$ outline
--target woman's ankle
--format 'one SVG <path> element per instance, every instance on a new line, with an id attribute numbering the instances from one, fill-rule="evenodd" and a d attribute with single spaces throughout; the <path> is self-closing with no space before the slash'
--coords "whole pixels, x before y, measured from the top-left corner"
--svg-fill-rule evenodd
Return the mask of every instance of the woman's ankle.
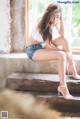
<path id="1" fill-rule="evenodd" d="M 60 87 L 66 87 L 67 86 L 66 82 L 65 84 L 60 84 Z"/>

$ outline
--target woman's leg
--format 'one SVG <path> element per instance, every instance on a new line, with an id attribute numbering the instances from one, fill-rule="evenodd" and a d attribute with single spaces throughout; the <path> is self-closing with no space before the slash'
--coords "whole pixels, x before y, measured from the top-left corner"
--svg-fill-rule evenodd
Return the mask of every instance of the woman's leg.
<path id="1" fill-rule="evenodd" d="M 63 85 L 67 82 L 65 80 L 65 76 L 66 62 L 66 56 L 64 52 L 62 51 L 56 51 L 50 50 L 46 50 L 42 49 L 44 50 L 37 50 L 34 54 L 32 58 L 33 60 L 40 61 L 45 61 L 54 60 L 58 60 L 59 62 L 59 66 L 58 64 L 59 68 L 58 66 L 59 72 L 59 74 L 60 78 L 59 76 L 60 80 L 60 84 Z M 62 70 L 61 71 L 61 69 L 62 69 Z"/>
<path id="2" fill-rule="evenodd" d="M 70 94 L 69 93 L 68 89 L 67 88 L 65 77 L 66 62 L 66 56 L 64 52 L 62 51 L 56 51 L 43 49 L 41 50 L 37 50 L 34 54 L 32 58 L 33 60 L 38 61 L 45 61 L 54 60 L 58 60 L 59 62 L 59 66 L 58 64 L 59 68 L 58 66 L 59 72 L 60 83 L 61 89 L 59 86 L 59 91 L 61 92 L 64 97 L 64 98 L 71 99 L 72 98 Z"/>
<path id="3" fill-rule="evenodd" d="M 63 37 L 59 37 L 59 38 L 55 39 L 52 42 L 54 45 L 59 46 L 59 45 L 62 45 L 63 51 L 66 53 L 67 61 L 68 61 L 69 65 L 68 69 L 70 72 L 72 72 L 73 75 L 73 78 L 75 78 L 75 79 L 80 79 L 80 76 L 77 74 L 76 67 L 75 67 L 75 64 L 74 65 L 73 57 L 67 40 L 66 40 L 66 38 Z M 71 70 L 71 71 L 70 70 Z"/>
<path id="4" fill-rule="evenodd" d="M 67 38 L 61 37 L 58 38 L 53 40 L 52 43 L 57 46 L 63 45 L 62 46 L 63 51 L 67 54 L 66 55 L 67 59 L 69 64 L 73 64 L 73 59 L 70 47 L 68 41 L 65 39 Z"/>

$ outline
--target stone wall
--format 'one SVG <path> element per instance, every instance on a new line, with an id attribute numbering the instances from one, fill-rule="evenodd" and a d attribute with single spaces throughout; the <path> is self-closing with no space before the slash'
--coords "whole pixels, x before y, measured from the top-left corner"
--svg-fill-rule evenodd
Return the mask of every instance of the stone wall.
<path id="1" fill-rule="evenodd" d="M 23 52 L 25 49 L 26 42 L 25 35 L 25 0 L 0 0 L 0 53 L 18 52 Z"/>
<path id="2" fill-rule="evenodd" d="M 11 51 L 16 52 L 23 52 L 25 48 L 26 43 L 25 36 L 25 0 L 11 0 L 10 3 L 11 12 L 10 10 L 11 18 L 11 25 L 10 23 L 11 29 L 11 38 L 12 46 Z"/>
<path id="3" fill-rule="evenodd" d="M 9 52 L 11 47 L 11 46 L 10 43 L 11 45 L 10 36 L 10 0 L 0 0 L 0 53 L 2 53 Z"/>

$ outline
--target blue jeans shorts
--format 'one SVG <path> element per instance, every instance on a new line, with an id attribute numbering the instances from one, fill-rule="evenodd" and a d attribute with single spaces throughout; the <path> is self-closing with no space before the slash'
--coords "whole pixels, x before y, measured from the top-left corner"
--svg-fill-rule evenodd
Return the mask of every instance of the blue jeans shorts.
<path id="1" fill-rule="evenodd" d="M 40 44 L 35 44 L 27 46 L 26 49 L 27 56 L 32 60 L 32 58 L 33 54 L 37 51 L 35 50 L 44 49 L 45 49 L 45 44 L 43 43 L 38 43 Z"/>

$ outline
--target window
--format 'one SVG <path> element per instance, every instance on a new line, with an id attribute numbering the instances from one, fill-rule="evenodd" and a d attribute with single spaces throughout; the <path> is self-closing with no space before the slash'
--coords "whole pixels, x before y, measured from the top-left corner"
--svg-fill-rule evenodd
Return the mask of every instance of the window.
<path id="1" fill-rule="evenodd" d="M 74 47 L 80 47 L 80 13 L 79 15 L 80 8 L 80 4 L 72 4 L 72 20 L 71 33 L 73 40 L 71 45 Z"/>
<path id="2" fill-rule="evenodd" d="M 65 25 L 65 29 L 66 29 L 70 44 L 72 48 L 77 47 L 79 48 L 80 46 L 80 13 L 79 15 L 80 8 L 80 4 L 75 2 L 74 4 L 69 3 L 65 4 L 66 3 L 60 3 L 60 4 L 62 8 L 63 13 L 63 17 Z M 32 29 L 32 27 L 36 22 L 36 21 L 41 15 L 44 11 L 47 5 L 52 2 L 56 2 L 56 0 L 35 0 L 35 3 L 34 0 L 29 0 L 29 35 Z"/>

